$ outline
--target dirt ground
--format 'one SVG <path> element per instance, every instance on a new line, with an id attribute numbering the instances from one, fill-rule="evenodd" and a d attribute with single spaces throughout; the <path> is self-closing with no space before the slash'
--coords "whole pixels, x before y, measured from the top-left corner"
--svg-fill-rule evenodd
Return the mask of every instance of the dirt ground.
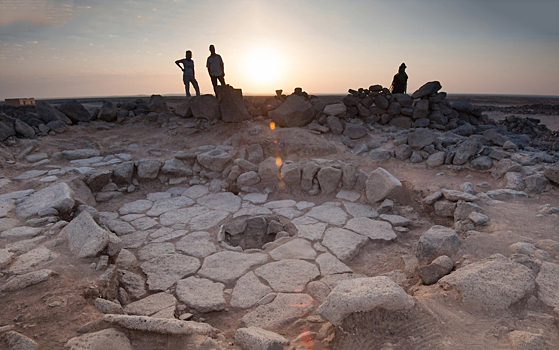
<path id="1" fill-rule="evenodd" d="M 537 305 L 527 309 L 522 304 L 500 314 L 488 315 L 465 308 L 458 297 L 437 287 L 421 285 L 416 277 L 406 290 L 419 301 L 415 309 L 404 315 L 377 315 L 357 314 L 347 321 L 345 330 L 330 347 L 343 350 L 379 349 L 508 349 L 505 335 L 509 329 L 542 329 L 551 349 L 559 349 L 559 334 L 555 321 L 542 316 L 543 306 Z M 63 349 L 66 341 L 77 335 L 76 331 L 88 322 L 100 318 L 101 314 L 85 296 L 101 273 L 89 268 L 90 261 L 72 259 L 64 246 L 51 239 L 47 244 L 48 248 L 60 254 L 57 265 L 50 267 L 58 272 L 58 277 L 20 291 L 0 294 L 0 326 L 13 323 L 15 330 L 31 336 L 46 349 Z M 340 142 L 340 137 L 329 134 L 321 138 L 336 146 L 336 153 L 321 158 L 352 160 L 368 173 L 380 165 L 402 181 L 405 188 L 396 196 L 396 210 L 415 219 L 409 232 L 399 234 L 395 243 L 387 244 L 369 242 L 356 257 L 346 263 L 356 272 L 368 276 L 377 276 L 405 267 L 401 255 L 413 254 L 415 245 L 420 236 L 434 224 L 452 226 L 452 221 L 435 216 L 433 209 L 419 201 L 424 197 L 442 188 L 457 189 L 466 181 L 473 183 L 478 191 L 486 191 L 476 185 L 485 182 L 490 183 L 491 189 L 502 188 L 502 179 L 496 181 L 489 174 L 465 169 L 458 171 L 443 167 L 432 169 L 396 160 L 377 162 L 353 155 Z M 187 135 L 185 127 L 171 130 L 144 123 L 117 125 L 107 130 L 99 123 L 93 122 L 88 126 L 72 126 L 66 132 L 37 140 L 20 140 L 10 149 L 15 155 L 30 145 L 48 154 L 65 149 L 96 148 L 104 155 L 117 153 L 131 144 L 139 144 L 138 151 L 127 151 L 134 159 L 151 158 L 169 159 L 177 151 L 209 144 L 219 144 L 236 133 L 254 127 L 262 131 L 253 139 L 273 150 L 277 140 L 281 143 L 289 137 L 271 130 L 265 122 L 230 125 L 216 124 L 208 131 Z M 492 221 L 478 233 L 464 238 L 462 261 L 475 261 L 497 253 L 508 255 L 507 246 L 518 241 L 533 242 L 543 239 L 559 240 L 559 218 L 556 214 L 537 217 L 539 207 L 545 203 L 559 208 L 559 189 L 550 187 L 546 192 L 523 199 L 504 202 L 482 208 Z M 157 181 L 141 183 L 136 191 L 106 203 L 97 204 L 98 211 L 114 211 L 127 202 L 144 198 L 147 193 L 163 191 L 168 187 Z M 232 343 L 235 330 L 240 327 L 240 313 L 232 310 L 204 315 L 206 322 L 223 331 L 227 341 Z M 462 96 L 448 96 L 452 100 L 467 100 L 475 104 L 505 106 L 535 103 L 559 103 L 559 99 L 512 97 L 475 98 Z M 311 196 L 288 188 L 270 194 L 269 200 L 283 199 L 308 200 L 320 204 L 332 199 L 327 196 Z M 304 330 L 319 331 L 316 325 L 306 323 L 289 326 L 280 333 L 291 340 Z M 0 188 L 0 194 L 23 189 L 47 186 L 36 181 L 14 182 Z M 531 115 L 542 120 L 551 130 L 559 130 L 559 116 Z M 5 168 L 1 173 L 10 179 L 27 169 Z M 101 106 L 101 98 L 81 101 L 87 107 Z M 310 157 L 295 152 L 288 155 L 289 160 L 302 160 Z M 177 106 L 184 98 L 165 98 L 170 106 Z M 405 317 L 410 321 L 403 330 L 398 318 Z M 324 96 L 329 101 L 340 101 L 342 96 Z M 490 116 L 497 119 L 507 116 L 493 111 Z M 322 345 L 307 347 L 318 350 Z M 230 349 L 240 349 L 231 344 Z M 2 246 L 10 242 L 4 239 Z M 167 348 L 160 344 L 157 348 Z"/>

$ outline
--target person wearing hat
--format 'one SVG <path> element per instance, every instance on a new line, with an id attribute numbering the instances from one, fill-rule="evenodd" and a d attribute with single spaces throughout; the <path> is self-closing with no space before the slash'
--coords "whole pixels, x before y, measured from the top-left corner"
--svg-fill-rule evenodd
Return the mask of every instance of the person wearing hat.
<path id="1" fill-rule="evenodd" d="M 406 93 L 407 89 L 407 84 L 408 76 L 405 71 L 406 67 L 405 63 L 402 63 L 399 68 L 398 74 L 394 75 L 394 76 L 392 84 L 392 88 L 391 90 L 393 94 L 400 93 Z"/>

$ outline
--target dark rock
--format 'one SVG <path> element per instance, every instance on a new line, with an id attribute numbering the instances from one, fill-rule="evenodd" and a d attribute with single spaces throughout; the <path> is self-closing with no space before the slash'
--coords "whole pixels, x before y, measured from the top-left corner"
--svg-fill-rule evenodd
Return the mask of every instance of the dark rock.
<path id="1" fill-rule="evenodd" d="M 453 160 L 453 164 L 458 165 L 462 165 L 464 164 L 478 153 L 481 149 L 481 145 L 478 139 L 470 137 L 459 146 L 457 150 Z"/>
<path id="2" fill-rule="evenodd" d="M 344 130 L 344 128 L 340 121 L 338 117 L 332 116 L 328 116 L 326 120 L 327 120 L 327 124 L 331 131 L 334 135 L 341 135 Z"/>
<path id="3" fill-rule="evenodd" d="M 68 127 L 68 125 L 62 121 L 58 120 L 54 121 L 52 121 L 46 124 L 52 130 L 58 133 L 61 133 L 65 131 Z"/>
<path id="4" fill-rule="evenodd" d="M 445 255 L 437 257 L 431 264 L 425 266 L 421 266 L 418 268 L 420 277 L 426 285 L 434 284 L 441 278 L 451 272 L 454 266 L 452 259 Z"/>
<path id="5" fill-rule="evenodd" d="M 35 138 L 36 134 L 33 128 L 24 122 L 18 119 L 15 119 L 15 124 L 14 122 L 15 130 L 16 132 L 21 135 L 27 138 Z"/>
<path id="6" fill-rule="evenodd" d="M 108 122 L 112 122 L 116 120 L 117 118 L 117 114 L 118 110 L 116 106 L 111 102 L 109 101 L 105 101 L 102 106 L 97 117 L 99 119 Z"/>
<path id="7" fill-rule="evenodd" d="M 433 81 L 425 84 L 413 93 L 411 97 L 414 99 L 425 97 L 437 92 L 442 88 L 441 84 L 437 81 Z"/>
<path id="8" fill-rule="evenodd" d="M 303 98 L 296 95 L 290 95 L 285 101 L 284 103 L 274 110 L 269 112 L 268 115 L 276 124 L 282 127 L 299 127 L 307 125 L 311 121 L 314 116 L 314 110 L 311 104 Z"/>
<path id="9" fill-rule="evenodd" d="M 415 107 L 413 112 L 412 117 L 415 120 L 424 118 L 428 118 L 427 117 L 429 113 L 429 101 L 427 100 L 420 100 L 415 103 Z"/>
<path id="10" fill-rule="evenodd" d="M 228 85 L 224 86 L 217 86 L 216 91 L 218 98 L 219 107 L 221 115 L 221 119 L 225 122 L 239 122 L 250 119 L 250 116 L 245 106 L 241 89 L 235 89 Z"/>
<path id="11" fill-rule="evenodd" d="M 387 109 L 389 106 L 389 102 L 385 97 L 381 95 L 377 95 L 375 98 L 375 105 L 380 108 L 385 109 Z"/>
<path id="12" fill-rule="evenodd" d="M 73 123 L 84 122 L 88 122 L 91 120 L 91 116 L 82 104 L 75 100 L 71 100 L 61 104 L 58 109 L 66 115 Z"/>
<path id="13" fill-rule="evenodd" d="M 492 159 L 488 156 L 480 156 L 480 157 L 473 159 L 470 163 L 474 169 L 479 170 L 489 170 L 492 166 Z"/>
<path id="14" fill-rule="evenodd" d="M 196 96 L 192 97 L 190 101 L 191 112 L 193 117 L 199 119 L 205 119 L 211 121 L 216 120 L 220 118 L 220 110 L 218 100 L 213 95 L 207 94 L 206 95 Z"/>
<path id="15" fill-rule="evenodd" d="M 401 128 L 408 129 L 412 127 L 412 119 L 408 117 L 403 116 L 399 116 L 391 119 L 388 124 L 392 126 L 395 126 Z"/>
<path id="16" fill-rule="evenodd" d="M 160 113 L 168 111 L 168 107 L 166 103 L 161 95 L 151 95 L 150 100 L 148 104 L 148 108 L 150 112 Z"/>
<path id="17" fill-rule="evenodd" d="M 551 166 L 546 169 L 545 170 L 543 174 L 545 177 L 557 185 L 559 185 L 559 162 Z"/>
<path id="18" fill-rule="evenodd" d="M 437 110 L 433 110 L 429 115 L 429 120 L 435 124 L 442 125 L 446 125 L 448 121 L 448 119 L 441 111 Z"/>
<path id="19" fill-rule="evenodd" d="M 395 115 L 399 115 L 401 111 L 401 105 L 397 102 L 391 102 L 388 108 L 388 114 Z"/>
<path id="20" fill-rule="evenodd" d="M 433 131 L 426 129 L 418 129 L 408 134 L 408 144 L 414 149 L 418 150 L 437 141 L 437 136 Z"/>
<path id="21" fill-rule="evenodd" d="M 349 94 L 343 98 L 343 102 L 346 106 L 353 107 L 357 106 L 359 103 L 359 98 L 351 94 Z"/>
<path id="22" fill-rule="evenodd" d="M 358 139 L 363 137 L 367 135 L 368 131 L 366 127 L 359 125 L 351 123 L 346 123 L 346 125 L 343 134 L 353 139 Z"/>
<path id="23" fill-rule="evenodd" d="M 63 113 L 50 104 L 44 101 L 36 101 L 36 109 L 41 120 L 42 120 L 46 123 L 53 121 L 61 121 L 67 124 L 72 124 L 72 121 Z"/>
<path id="24" fill-rule="evenodd" d="M 5 116 L 0 119 L 0 140 L 4 140 L 11 136 L 15 136 L 16 135 L 16 131 L 14 126 L 14 122 L 13 118 Z"/>

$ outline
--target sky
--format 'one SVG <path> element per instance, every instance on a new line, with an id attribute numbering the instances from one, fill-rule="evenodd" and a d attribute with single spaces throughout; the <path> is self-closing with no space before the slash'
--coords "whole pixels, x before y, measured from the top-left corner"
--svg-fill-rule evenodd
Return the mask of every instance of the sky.
<path id="1" fill-rule="evenodd" d="M 225 63 L 225 82 L 242 89 L 244 94 L 273 94 L 277 88 L 290 94 L 296 86 L 312 94 L 344 93 L 348 90 L 378 84 L 389 87 L 402 61 L 407 65 L 409 94 L 428 81 L 439 80 L 447 93 L 559 95 L 559 1 L 555 0 L 367 0 L 285 0 L 281 1 L 249 0 L 0 0 L 0 99 L 23 97 L 47 98 L 171 94 L 184 94 L 182 72 L 173 62 L 184 57 L 186 50 L 192 50 L 196 76 L 203 94 L 213 92 L 206 66 L 209 45 L 213 44 Z"/>

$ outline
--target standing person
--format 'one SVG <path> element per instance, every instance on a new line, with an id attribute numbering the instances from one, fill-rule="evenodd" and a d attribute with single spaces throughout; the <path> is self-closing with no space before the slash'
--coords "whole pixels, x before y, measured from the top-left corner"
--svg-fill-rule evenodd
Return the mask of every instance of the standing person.
<path id="1" fill-rule="evenodd" d="M 207 60 L 206 66 L 211 79 L 214 90 L 217 98 L 216 88 L 218 80 L 223 87 L 225 84 L 224 75 L 224 64 L 222 59 L 220 55 L 215 53 L 215 48 L 213 44 L 209 46 L 210 55 Z"/>
<path id="2" fill-rule="evenodd" d="M 396 94 L 397 93 L 406 93 L 407 89 L 407 84 L 408 76 L 405 71 L 406 67 L 405 63 L 402 63 L 399 68 L 399 69 L 398 73 L 394 76 L 392 84 L 392 93 Z"/>
<path id="3" fill-rule="evenodd" d="M 189 49 L 185 54 L 185 58 L 175 61 L 175 63 L 183 72 L 183 80 L 185 87 L 187 99 L 191 99 L 191 95 L 189 89 L 189 84 L 192 84 L 196 92 L 196 96 L 200 96 L 199 86 L 195 78 L 194 67 L 194 63 L 192 59 L 192 53 Z M 181 67 L 180 62 L 184 65 Z"/>

